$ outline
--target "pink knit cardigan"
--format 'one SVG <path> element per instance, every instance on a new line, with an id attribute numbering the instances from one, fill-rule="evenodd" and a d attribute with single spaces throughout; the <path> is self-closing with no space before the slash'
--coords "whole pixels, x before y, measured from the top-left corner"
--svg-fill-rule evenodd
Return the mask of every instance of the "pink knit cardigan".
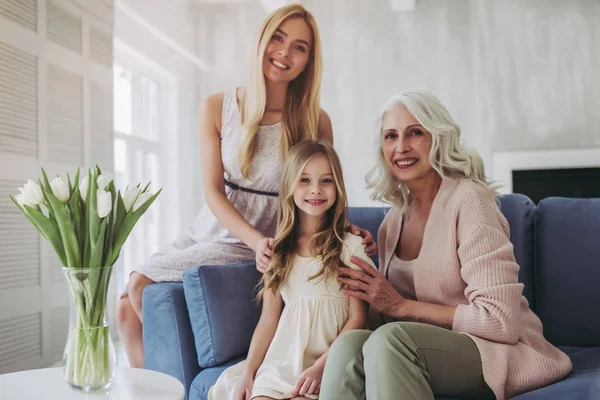
<path id="1" fill-rule="evenodd" d="M 514 258 L 513 247 L 509 239 L 509 226 L 489 191 L 481 185 L 467 179 L 444 178 L 434 201 L 425 229 L 421 252 L 413 264 L 415 296 L 420 301 L 438 304 L 457 306 L 452 331 L 466 334 L 474 340 L 481 354 L 484 379 L 498 399 L 505 399 L 549 384 L 565 377 L 573 369 L 569 357 L 544 339 L 541 321 L 529 308 L 528 302 L 522 294 L 523 286 L 518 280 L 519 267 Z M 380 264 L 386 274 L 400 235 L 403 217 L 398 209 L 394 206 L 386 216 L 379 230 Z"/>

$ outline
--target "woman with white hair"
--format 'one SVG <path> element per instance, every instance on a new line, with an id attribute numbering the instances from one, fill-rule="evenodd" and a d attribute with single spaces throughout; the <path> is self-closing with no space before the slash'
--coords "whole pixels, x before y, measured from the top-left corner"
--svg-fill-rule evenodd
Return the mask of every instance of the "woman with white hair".
<path id="1" fill-rule="evenodd" d="M 504 399 L 560 380 L 572 370 L 569 357 L 544 339 L 541 321 L 529 308 L 518 279 L 519 267 L 515 261 L 507 222 L 497 205 L 497 194 L 486 178 L 482 158 L 462 147 L 460 140 L 460 128 L 437 98 L 426 92 L 404 92 L 391 98 L 380 113 L 377 132 L 379 136 L 378 163 L 367 177 L 368 186 L 374 189 L 373 198 L 393 205 L 379 229 L 380 271 L 375 271 L 359 259 L 352 260 L 363 271 L 341 268 L 339 281 L 347 286 L 346 294 L 370 303 L 370 330 L 354 330 L 341 335 L 331 347 L 322 382 L 320 399 L 420 400 L 443 396 L 480 399 L 491 398 Z"/>

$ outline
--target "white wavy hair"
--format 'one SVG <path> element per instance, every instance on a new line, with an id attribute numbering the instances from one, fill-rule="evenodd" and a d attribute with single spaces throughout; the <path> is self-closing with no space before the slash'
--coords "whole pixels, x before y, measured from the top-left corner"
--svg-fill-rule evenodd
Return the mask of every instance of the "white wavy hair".
<path id="1" fill-rule="evenodd" d="M 378 137 L 377 163 L 366 176 L 367 187 L 374 190 L 370 199 L 395 205 L 403 212 L 409 204 L 409 188 L 395 177 L 390 170 L 383 155 L 382 146 L 382 124 L 383 118 L 388 111 L 397 106 L 404 105 L 415 118 L 431 136 L 432 143 L 429 155 L 429 162 L 433 169 L 442 177 L 462 178 L 469 179 L 487 188 L 494 197 L 498 197 L 498 192 L 492 182 L 486 178 L 483 160 L 476 151 L 464 147 L 461 141 L 461 129 L 441 102 L 433 95 L 426 91 L 408 91 L 392 96 L 381 109 L 377 119 L 376 130 Z"/>

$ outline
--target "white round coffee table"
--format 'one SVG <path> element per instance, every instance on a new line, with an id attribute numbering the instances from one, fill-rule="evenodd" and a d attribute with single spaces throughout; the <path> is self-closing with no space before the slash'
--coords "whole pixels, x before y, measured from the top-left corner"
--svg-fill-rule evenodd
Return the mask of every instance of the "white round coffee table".
<path id="1" fill-rule="evenodd" d="M 183 400 L 185 392 L 182 382 L 166 374 L 150 370 L 121 367 L 117 367 L 111 387 L 105 391 L 101 391 L 85 393 L 73 390 L 65 381 L 62 368 L 49 368 L 25 371 L 0 375 L 0 399 L 15 400 L 49 400 L 53 399 L 68 400 L 94 400 L 98 399 L 111 400 Z"/>

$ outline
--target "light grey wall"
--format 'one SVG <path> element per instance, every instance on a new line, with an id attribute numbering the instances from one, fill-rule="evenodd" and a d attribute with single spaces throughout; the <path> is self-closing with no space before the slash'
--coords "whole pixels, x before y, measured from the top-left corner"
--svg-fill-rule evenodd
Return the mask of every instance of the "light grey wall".
<path id="1" fill-rule="evenodd" d="M 176 130 L 167 133 L 172 140 L 178 140 L 178 159 L 172 161 L 178 163 L 180 174 L 178 179 L 180 227 L 187 227 L 191 222 L 203 200 L 199 161 L 198 114 L 199 102 L 196 96 L 197 66 L 170 47 L 156 38 L 146 29 L 116 7 L 115 16 L 115 36 L 137 51 L 143 54 L 173 74 L 177 80 L 177 96 L 176 103 L 177 113 Z M 169 0 L 168 5 L 162 0 L 120 0 L 119 2 L 132 9 L 135 13 L 193 54 L 196 40 L 196 23 L 191 12 L 192 10 L 189 0 Z M 168 241 L 176 239 L 172 236 Z"/>
<path id="2" fill-rule="evenodd" d="M 465 143 L 480 150 L 490 173 L 492 152 L 502 150 L 600 147 L 600 133 L 597 128 L 600 122 L 600 2 L 596 0 L 418 0 L 414 12 L 392 13 L 388 1 L 338 0 L 304 0 L 303 4 L 316 16 L 323 42 L 324 64 L 322 104 L 332 118 L 337 149 L 344 165 L 351 205 L 371 205 L 364 187 L 364 175 L 374 162 L 374 121 L 378 110 L 393 93 L 409 89 L 426 89 L 437 95 L 462 127 Z M 214 67 L 213 77 L 199 87 L 200 95 L 246 83 L 248 54 L 256 29 L 266 14 L 257 3 L 251 3 L 196 7 L 196 11 L 202 18 L 198 24 L 198 46 Z"/>
<path id="3" fill-rule="evenodd" d="M 210 73 L 202 74 L 199 80 L 198 92 L 200 97 L 204 98 L 209 94 L 226 90 L 233 87 L 246 85 L 248 80 L 250 52 L 255 34 L 266 15 L 266 11 L 258 1 L 252 2 L 198 5 L 194 6 L 194 18 L 197 30 L 196 39 L 197 52 L 200 57 L 208 61 L 212 67 Z"/>
<path id="4" fill-rule="evenodd" d="M 419 1 L 415 11 L 408 13 L 391 13 L 388 1 L 336 1 L 322 2 L 310 0 L 305 2 L 307 8 L 314 11 L 322 38 L 324 54 L 323 106 L 330 114 L 334 127 L 336 146 L 342 160 L 346 178 L 349 200 L 351 205 L 367 205 L 369 192 L 365 189 L 364 176 L 374 163 L 376 140 L 374 128 L 376 115 L 381 107 L 390 96 L 400 91 L 419 88 L 429 90 L 437 95 L 448 107 L 457 120 L 462 123 L 466 134 L 474 129 L 468 129 L 473 123 L 470 113 L 469 99 L 473 98 L 472 65 L 470 59 L 469 26 L 467 22 L 469 17 L 468 2 L 460 0 L 432 1 Z"/>
<path id="5" fill-rule="evenodd" d="M 480 119 L 479 126 L 491 150 L 511 150 L 521 148 L 529 150 L 598 147 L 600 143 L 600 50 L 600 1 L 595 0 L 501 1 L 471 1 L 474 78 L 477 90 L 477 113 Z"/>

